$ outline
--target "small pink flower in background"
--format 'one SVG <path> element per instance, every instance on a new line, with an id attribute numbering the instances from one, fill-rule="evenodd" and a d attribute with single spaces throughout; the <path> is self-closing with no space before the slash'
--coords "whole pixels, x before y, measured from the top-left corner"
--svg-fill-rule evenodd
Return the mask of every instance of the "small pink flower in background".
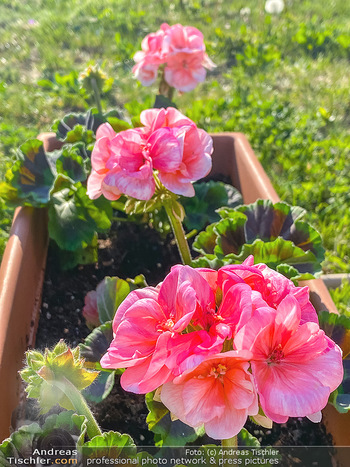
<path id="1" fill-rule="evenodd" d="M 87 293 L 84 300 L 84 306 L 82 312 L 82 314 L 86 321 L 86 325 L 91 329 L 93 329 L 101 324 L 99 318 L 97 302 L 97 291 L 95 290 Z"/>
<path id="2" fill-rule="evenodd" d="M 144 86 L 148 86 L 154 83 L 157 79 L 159 66 L 164 62 L 162 49 L 164 36 L 164 31 L 161 29 L 155 33 L 151 33 L 144 38 L 141 45 L 142 51 L 137 52 L 134 56 L 135 65 L 132 70 L 135 76 Z"/>
<path id="3" fill-rule="evenodd" d="M 150 200 L 155 192 L 155 184 L 153 170 L 157 170 L 159 178 L 165 187 L 174 193 L 186 196 L 194 196 L 195 192 L 191 183 L 207 175 L 211 168 L 211 155 L 213 150 L 212 139 L 204 130 L 198 129 L 194 123 L 174 108 L 145 110 L 141 115 L 141 121 L 145 126 L 140 128 L 130 129 L 116 134 L 110 125 L 106 123 L 100 126 L 97 131 L 95 145 L 91 156 L 92 170 L 88 180 L 88 194 L 93 200 L 103 194 L 107 199 L 114 200 L 119 198 L 123 194 L 142 200 Z"/>
<path id="4" fill-rule="evenodd" d="M 167 83 L 179 91 L 186 92 L 193 90 L 199 82 L 204 82 L 206 75 L 206 68 L 211 69 L 215 67 L 214 63 L 211 61 L 205 52 L 205 47 L 202 33 L 196 28 L 187 26 L 183 27 L 179 23 L 167 29 L 164 39 L 164 45 L 166 60 L 166 66 L 164 72 L 164 76 Z"/>
<path id="5" fill-rule="evenodd" d="M 288 295 L 281 301 L 276 310 L 271 308 L 270 310 L 258 309 L 246 325 L 239 331 L 234 340 L 236 348 L 251 351 L 253 355 L 251 359 L 251 368 L 260 398 L 260 402 L 265 414 L 274 421 L 280 423 L 286 422 L 289 416 L 296 417 L 311 416 L 325 407 L 331 392 L 341 384 L 343 376 L 342 355 L 340 348 L 329 339 L 319 327 L 317 323 L 311 322 L 301 324 L 301 309 L 296 297 Z"/>
<path id="6" fill-rule="evenodd" d="M 230 438 L 238 434 L 245 424 L 248 415 L 256 415 L 258 411 L 258 400 L 251 374 L 248 372 L 250 353 L 246 352 L 229 351 L 224 353 L 216 354 L 208 358 L 192 370 L 186 371 L 172 381 L 165 384 L 161 391 L 161 399 L 165 406 L 179 419 L 190 426 L 196 428 L 204 424 L 206 434 L 215 439 L 225 439 Z"/>
<path id="7" fill-rule="evenodd" d="M 205 51 L 205 47 L 202 33 L 197 29 L 193 27 L 178 24 L 170 26 L 164 22 L 158 32 L 149 34 L 142 41 L 142 51 L 137 52 L 134 57 L 136 64 L 133 69 L 134 76 L 140 80 L 143 85 L 147 86 L 153 84 L 157 77 L 159 66 L 165 63 L 164 74 L 164 78 L 169 85 L 182 92 L 192 91 L 199 82 L 204 82 L 206 75 L 206 69 L 211 69 L 216 66 L 209 58 Z"/>

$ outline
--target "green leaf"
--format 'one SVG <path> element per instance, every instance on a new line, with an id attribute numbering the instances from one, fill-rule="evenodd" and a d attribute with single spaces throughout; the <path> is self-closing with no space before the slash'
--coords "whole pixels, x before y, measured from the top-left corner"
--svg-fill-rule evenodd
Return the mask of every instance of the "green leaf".
<path id="1" fill-rule="evenodd" d="M 255 437 L 248 432 L 249 431 L 244 428 L 242 428 L 240 432 L 238 434 L 238 442 L 240 446 L 260 447 L 260 444 L 256 437 Z"/>
<path id="2" fill-rule="evenodd" d="M 214 253 L 219 257 L 225 256 L 230 253 L 234 253 L 237 254 L 242 246 L 245 242 L 245 238 L 244 227 L 247 219 L 245 215 L 237 212 L 235 212 L 234 218 L 226 218 L 215 224 L 214 230 L 217 236 L 216 241 L 216 245 L 214 249 Z"/>
<path id="3" fill-rule="evenodd" d="M 73 269 L 75 266 L 96 263 L 98 260 L 98 247 L 97 236 L 96 234 L 90 244 L 83 248 L 79 248 L 73 251 L 59 250 L 57 259 L 59 263 L 62 270 L 66 270 Z"/>
<path id="4" fill-rule="evenodd" d="M 0 446 L 0 465 L 5 466 L 11 465 L 7 458 L 12 457 L 18 458 L 26 455 L 26 453 L 32 453 L 33 443 L 36 438 L 42 431 L 38 423 L 33 423 L 29 425 L 25 425 L 21 427 L 13 433 L 12 433 L 10 437 L 4 440 Z"/>
<path id="5" fill-rule="evenodd" d="M 73 143 L 76 142 L 81 141 L 87 144 L 92 142 L 97 129 L 100 125 L 108 121 L 113 122 L 113 118 L 119 121 L 120 117 L 120 113 L 116 110 L 110 111 L 101 115 L 96 108 L 92 108 L 86 113 L 73 113 L 67 114 L 62 120 L 58 120 L 52 125 L 52 130 L 56 132 L 56 136 L 60 141 Z"/>
<path id="6" fill-rule="evenodd" d="M 88 362 L 96 363 L 99 362 L 108 349 L 113 338 L 112 321 L 107 322 L 96 328 L 88 335 L 84 342 L 80 346 L 81 356 Z"/>
<path id="7" fill-rule="evenodd" d="M 254 256 L 255 263 L 264 263 L 274 270 L 279 265 L 284 263 L 292 266 L 302 274 L 311 272 L 313 274 L 320 272 L 321 268 L 315 256 L 310 250 L 305 252 L 300 248 L 295 246 L 292 241 L 287 241 L 280 237 L 277 238 L 277 239 L 271 242 L 265 242 L 261 240 L 256 240 L 251 244 L 244 244 L 240 251 L 240 253 L 236 255 L 229 254 L 224 258 L 225 260 L 231 258 L 243 262 L 250 254 Z"/>
<path id="8" fill-rule="evenodd" d="M 194 250 L 204 255 L 213 255 L 216 244 L 216 241 L 218 236 L 216 232 L 215 233 L 215 228 L 216 224 L 212 224 L 207 227 L 205 231 L 199 233 L 196 238 L 192 246 Z"/>
<path id="9" fill-rule="evenodd" d="M 53 186 L 56 174 L 49 161 L 49 155 L 45 153 L 42 141 L 36 139 L 32 139 L 21 145 L 18 151 L 19 160 L 14 165 L 11 171 L 13 176 L 12 181 L 13 186 L 17 189 L 17 196 L 29 204 L 39 207 L 49 202 L 50 196 L 50 192 Z"/>
<path id="10" fill-rule="evenodd" d="M 259 200 L 253 204 L 240 206 L 234 209 L 225 207 L 217 210 L 222 219 L 216 223 L 212 224 L 197 236 L 193 244 L 193 249 L 201 253 L 209 256 L 205 262 L 213 261 L 211 254 L 222 260 L 224 264 L 232 264 L 242 261 L 252 254 L 256 263 L 263 262 L 295 281 L 313 278 L 312 274 L 321 272 L 321 261 L 325 258 L 321 238 L 317 231 L 305 222 L 298 220 L 306 213 L 302 208 L 290 206 L 282 202 L 274 204 L 268 200 Z M 203 259 L 199 263 L 204 264 Z"/>
<path id="11" fill-rule="evenodd" d="M 113 129 L 116 133 L 127 130 L 132 128 L 132 125 L 131 125 L 127 122 L 116 117 L 111 116 L 107 118 L 108 124 L 109 122 Z"/>
<path id="12" fill-rule="evenodd" d="M 57 159 L 56 164 L 57 172 L 65 175 L 72 179 L 74 182 L 85 181 L 89 174 L 91 169 L 90 164 L 91 163 L 87 164 L 88 155 L 85 149 L 85 145 L 81 143 L 78 143 L 71 146 L 70 145 L 66 145 L 62 148 L 60 156 Z"/>
<path id="13" fill-rule="evenodd" d="M 106 276 L 96 289 L 97 293 L 97 299 L 98 311 L 101 324 L 102 323 L 113 320 L 116 311 L 119 306 L 129 293 L 130 291 L 130 286 L 127 281 L 124 280 L 117 277 L 110 277 Z"/>
<path id="14" fill-rule="evenodd" d="M 162 108 L 166 108 L 171 107 L 177 108 L 175 104 L 168 98 L 161 94 L 158 94 L 156 97 L 153 107 L 154 108 L 158 108 L 158 109 Z"/>
<path id="15" fill-rule="evenodd" d="M 86 192 L 86 188 L 78 182 L 72 189 L 65 188 L 58 192 L 52 194 L 52 203 L 49 208 L 49 233 L 51 238 L 55 240 L 59 247 L 64 250 L 72 251 L 83 248 L 90 244 L 94 237 L 96 231 L 102 232 L 108 230 L 111 224 L 112 211 L 106 200 L 92 200 L 87 197 Z"/>
<path id="16" fill-rule="evenodd" d="M 208 268 L 212 269 L 217 270 L 226 264 L 222 259 L 220 259 L 216 256 L 207 254 L 208 255 L 201 256 L 193 260 L 192 261 L 191 266 L 197 268 Z M 227 264 L 231 264 L 232 263 L 227 263 Z"/>
<path id="17" fill-rule="evenodd" d="M 200 230 L 204 228 L 206 224 L 217 221 L 221 218 L 216 211 L 219 207 L 226 206 L 232 208 L 242 204 L 242 196 L 235 188 L 230 185 L 221 182 L 209 181 L 209 182 L 194 183 L 195 196 L 191 198 L 186 197 L 182 197 L 181 201 L 186 213 L 184 221 L 185 226 L 189 230 L 195 229 Z"/>
<path id="18" fill-rule="evenodd" d="M 52 196 L 52 203 L 49 208 L 49 233 L 51 238 L 55 240 L 59 247 L 64 250 L 73 251 L 82 247 L 84 242 L 88 244 L 92 242 L 96 228 L 95 222 L 92 222 L 87 215 L 87 211 L 84 205 L 82 205 L 76 195 L 76 191 L 72 192 L 68 189 L 64 189 Z"/>
<path id="19" fill-rule="evenodd" d="M 156 446 L 182 446 L 188 443 L 193 442 L 200 436 L 204 435 L 204 428 L 202 427 L 195 429 L 178 420 L 172 421 L 169 410 L 160 402 L 154 400 L 154 392 L 146 394 L 146 404 L 149 411 L 146 421 L 150 430 L 155 433 Z"/>
<path id="20" fill-rule="evenodd" d="M 82 391 L 82 393 L 86 400 L 94 403 L 98 403 L 105 399 L 110 393 L 114 385 L 115 377 L 115 372 L 113 371 L 109 372 L 105 371 L 101 371 L 99 375 L 91 385 Z"/>
<path id="21" fill-rule="evenodd" d="M 84 443 L 82 447 L 84 458 L 90 458 L 103 457 L 116 459 L 117 458 L 126 458 L 135 457 L 137 454 L 137 448 L 132 438 L 126 434 L 121 434 L 117 432 L 109 431 L 93 438 L 89 441 Z"/>

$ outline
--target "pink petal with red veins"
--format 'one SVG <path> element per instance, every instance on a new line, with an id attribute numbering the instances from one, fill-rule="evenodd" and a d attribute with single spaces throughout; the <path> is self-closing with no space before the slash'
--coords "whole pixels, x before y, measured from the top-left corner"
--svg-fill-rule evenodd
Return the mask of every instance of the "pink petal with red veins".
<path id="1" fill-rule="evenodd" d="M 117 162 L 121 168 L 129 172 L 137 172 L 144 163 L 143 149 L 142 149 L 146 142 L 145 136 L 139 131 L 130 129 L 119 133 L 111 142 L 111 149 L 116 157 Z"/>
<path id="2" fill-rule="evenodd" d="M 342 382 L 344 374 L 342 359 L 342 352 L 338 345 L 337 345 L 326 336 L 325 337 L 328 344 L 328 349 L 315 359 L 303 362 L 303 369 L 314 375 L 323 385 L 328 387 L 332 393 Z"/>
<path id="3" fill-rule="evenodd" d="M 196 271 L 204 278 L 211 288 L 215 295 L 218 287 L 217 281 L 218 277 L 218 271 L 207 268 L 196 268 Z"/>
<path id="4" fill-rule="evenodd" d="M 194 90 L 198 83 L 197 80 L 193 77 L 191 72 L 189 69 L 181 68 L 174 68 L 166 67 L 164 71 L 164 75 L 165 79 L 169 85 L 180 91 L 184 92 L 188 92 Z"/>
<path id="5" fill-rule="evenodd" d="M 222 416 L 225 410 L 225 398 L 223 385 L 213 377 L 206 377 L 203 379 L 197 379 L 193 378 L 185 382 L 184 387 L 183 396 L 184 410 L 185 408 L 184 418 L 189 425 L 195 427 L 207 422 L 213 418 Z"/>
<path id="6" fill-rule="evenodd" d="M 296 299 L 299 303 L 301 308 L 301 324 L 311 321 L 312 322 L 319 323 L 317 313 L 310 301 L 309 292 L 309 287 L 305 286 L 306 287 L 295 287 L 291 289 L 291 292 Z"/>
<path id="7" fill-rule="evenodd" d="M 296 330 L 300 324 L 301 312 L 300 306 L 296 299 L 292 295 L 287 295 L 280 303 L 277 308 L 275 323 L 275 333 L 280 336 L 281 343 L 285 343 Z"/>
<path id="8" fill-rule="evenodd" d="M 246 324 L 249 319 L 252 315 L 252 310 L 251 289 L 248 285 L 243 283 L 244 284 L 236 284 L 226 291 L 217 313 L 222 319 L 224 323 L 230 325 L 233 333 L 238 331 L 242 326 Z"/>
<path id="9" fill-rule="evenodd" d="M 166 110 L 163 108 L 159 109 L 148 109 L 141 112 L 140 116 L 140 120 L 143 125 L 153 132 L 160 128 L 164 126 L 164 124 L 166 116 Z"/>
<path id="10" fill-rule="evenodd" d="M 240 329 L 234 339 L 234 344 L 237 350 L 251 350 L 253 353 L 253 360 L 266 360 L 274 348 L 275 342 L 274 326 L 275 316 L 275 310 L 271 308 L 267 307 L 258 309 L 254 312 L 253 317 L 248 321 L 247 325 Z"/>
<path id="11" fill-rule="evenodd" d="M 141 364 L 126 370 L 121 377 L 120 381 L 121 385 L 124 390 L 138 394 L 145 394 L 154 390 L 163 384 L 164 384 L 173 378 L 170 371 L 167 367 L 163 366 L 158 369 L 154 373 L 152 377 L 148 377 L 147 374 L 152 365 L 152 357 L 150 357 Z"/>
<path id="12" fill-rule="evenodd" d="M 319 326 L 315 323 L 310 322 L 299 326 L 295 332 L 283 346 L 283 351 L 286 360 L 290 363 L 303 363 L 317 357 L 327 349 L 327 340 L 326 342 L 324 331 L 320 330 Z"/>
<path id="13" fill-rule="evenodd" d="M 141 200 L 149 200 L 153 196 L 155 189 L 155 183 L 152 169 L 148 163 L 147 163 L 136 172 L 128 172 L 124 170 L 117 173 L 110 173 L 106 175 L 105 182 L 109 185 L 114 186 L 123 193 L 134 198 Z"/>
<path id="14" fill-rule="evenodd" d="M 197 82 L 201 82 L 205 81 L 206 75 L 207 74 L 206 69 L 202 66 L 200 66 L 196 68 L 192 68 L 191 72 L 193 77 Z"/>
<path id="15" fill-rule="evenodd" d="M 160 171 L 167 172 L 171 172 L 177 169 L 181 163 L 182 157 L 181 146 L 172 129 L 166 128 L 162 128 L 152 133 L 147 143 L 151 145 L 150 152 L 150 156 L 152 160 L 154 168 Z"/>
<path id="16" fill-rule="evenodd" d="M 101 188 L 102 192 L 102 193 L 106 199 L 111 200 L 111 201 L 119 199 L 122 194 L 122 192 L 117 188 L 116 187 L 107 185 L 103 180 Z"/>
<path id="17" fill-rule="evenodd" d="M 213 308 L 215 303 L 213 293 L 208 284 L 195 269 L 188 266 L 177 265 L 172 268 L 170 274 L 166 277 L 161 286 L 159 292 L 159 302 L 164 311 L 170 316 L 171 315 L 175 316 L 175 322 L 179 321 L 183 316 L 188 316 L 188 310 L 189 310 L 192 315 L 196 309 L 197 303 L 204 310 L 208 307 Z M 188 309 L 184 309 L 182 305 L 178 300 L 177 296 L 179 288 L 182 294 L 184 293 L 184 289 L 180 289 L 180 285 L 186 282 L 186 288 L 194 290 L 195 294 L 186 296 Z M 193 305 L 192 306 L 188 300 L 190 296 L 193 301 Z"/>
<path id="18" fill-rule="evenodd" d="M 266 415 L 273 420 L 276 421 L 271 414 L 273 413 L 281 416 L 302 417 L 320 410 L 327 404 L 330 391 L 329 387 L 324 387 L 312 370 L 312 365 L 310 365 L 309 371 L 300 364 L 290 364 L 285 362 L 269 365 L 263 362 L 252 362 L 252 370 L 259 394 L 263 395 L 263 400 L 261 399 L 262 407 Z"/>

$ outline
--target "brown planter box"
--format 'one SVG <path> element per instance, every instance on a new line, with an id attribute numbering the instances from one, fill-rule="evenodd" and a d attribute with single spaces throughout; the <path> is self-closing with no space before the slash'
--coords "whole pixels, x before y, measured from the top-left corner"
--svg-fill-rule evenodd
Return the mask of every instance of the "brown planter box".
<path id="1" fill-rule="evenodd" d="M 5 251 L 0 273 L 0 306 L 2 322 L 0 324 L 0 399 L 1 403 L 0 440 L 8 436 L 12 412 L 17 405 L 21 386 L 18 373 L 22 366 L 26 348 L 34 345 L 36 328 L 39 314 L 41 293 L 48 241 L 46 210 L 28 208 L 19 208 L 16 212 L 8 244 Z M 260 198 L 278 202 L 279 198 L 266 174 L 244 135 L 239 133 L 223 133 L 213 135 L 214 147 L 212 174 L 222 174 L 230 176 L 234 186 L 242 192 L 244 203 L 250 203 Z M 350 445 L 350 414 L 340 415 L 330 407 L 324 413 L 325 424 L 334 434 L 334 445 Z M 302 283 L 310 287 L 311 299 L 317 311 L 325 310 L 338 313 L 323 281 L 319 279 Z M 50 150 L 57 148 L 58 143 L 52 133 L 40 135 L 45 144 L 45 149 Z M 338 419 L 348 427 L 348 431 L 343 429 L 337 432 L 331 426 L 338 426 Z"/>

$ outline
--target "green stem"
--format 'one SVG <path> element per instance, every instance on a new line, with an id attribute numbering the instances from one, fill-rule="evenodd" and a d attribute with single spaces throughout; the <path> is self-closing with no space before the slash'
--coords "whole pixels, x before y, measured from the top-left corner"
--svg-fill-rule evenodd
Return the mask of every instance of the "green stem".
<path id="1" fill-rule="evenodd" d="M 63 377 L 63 381 L 53 381 L 51 385 L 55 386 L 64 393 L 67 398 L 69 399 L 78 415 L 84 415 L 87 420 L 87 434 L 91 440 L 94 436 L 103 435 L 97 423 L 84 398 L 79 390 L 67 379 Z"/>
<path id="2" fill-rule="evenodd" d="M 183 264 L 187 265 L 191 264 L 192 260 L 189 248 L 181 221 L 174 211 L 172 202 L 167 202 L 163 204 L 171 224 L 180 255 Z"/>
<path id="3" fill-rule="evenodd" d="M 99 90 L 95 78 L 91 77 L 91 83 L 94 93 L 95 102 L 98 110 L 101 115 L 103 114 L 102 108 L 100 96 Z"/>
<path id="4" fill-rule="evenodd" d="M 160 94 L 166 97 L 171 101 L 172 101 L 175 89 L 172 87 L 165 81 L 164 72 L 163 72 L 160 83 L 159 88 L 159 94 Z"/>
<path id="5" fill-rule="evenodd" d="M 222 439 L 221 443 L 222 445 L 222 447 L 238 447 L 238 442 L 237 435 L 234 436 L 234 437 L 227 439 Z"/>

